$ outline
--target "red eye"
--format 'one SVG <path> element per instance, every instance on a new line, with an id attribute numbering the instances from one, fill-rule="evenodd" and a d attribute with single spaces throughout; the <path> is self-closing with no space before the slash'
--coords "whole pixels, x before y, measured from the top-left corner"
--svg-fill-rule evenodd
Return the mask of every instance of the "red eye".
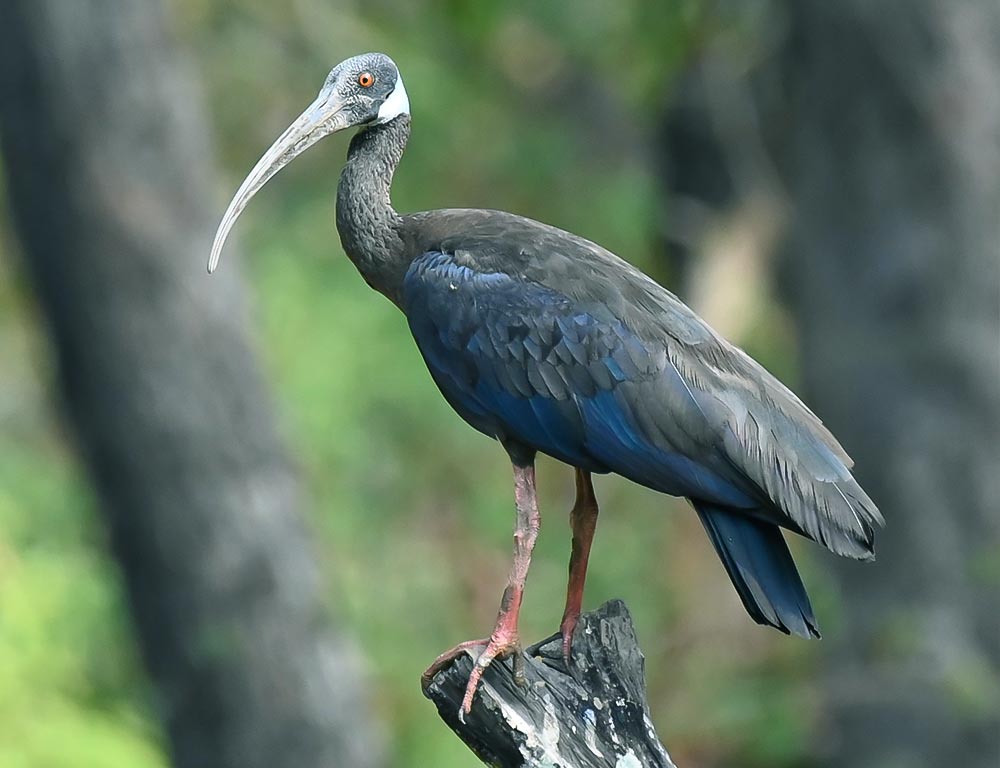
<path id="1" fill-rule="evenodd" d="M 360 86 L 365 88 L 369 88 L 374 84 L 375 80 L 374 76 L 369 72 L 363 72 L 358 76 L 357 81 Z"/>

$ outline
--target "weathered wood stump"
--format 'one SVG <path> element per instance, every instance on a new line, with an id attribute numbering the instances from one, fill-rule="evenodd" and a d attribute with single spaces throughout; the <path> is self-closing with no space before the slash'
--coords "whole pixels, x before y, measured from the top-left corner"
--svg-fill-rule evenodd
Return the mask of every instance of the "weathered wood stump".
<path id="1" fill-rule="evenodd" d="M 434 702 L 442 719 L 484 763 L 501 768 L 646 768 L 676 768 L 657 736 L 649 716 L 644 679 L 644 656 L 639 648 L 630 614 L 622 600 L 613 600 L 581 618 L 575 633 L 570 670 L 563 662 L 559 635 L 526 650 L 518 664 L 523 667 L 524 685 L 514 682 L 514 658 L 494 663 L 486 672 L 469 715 L 459 718 L 459 709 L 473 661 L 467 653 L 434 677 L 424 694 Z"/>

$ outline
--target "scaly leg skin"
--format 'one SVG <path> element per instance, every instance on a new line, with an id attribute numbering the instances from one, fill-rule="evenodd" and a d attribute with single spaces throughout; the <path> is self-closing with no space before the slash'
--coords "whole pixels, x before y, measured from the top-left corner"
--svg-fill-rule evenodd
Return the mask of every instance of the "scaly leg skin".
<path id="1" fill-rule="evenodd" d="M 470 712 L 474 695 L 485 670 L 496 658 L 503 658 L 520 650 L 518 630 L 518 618 L 523 596 L 524 586 L 540 524 L 535 485 L 535 475 L 533 462 L 522 466 L 514 464 L 516 520 L 514 532 L 514 552 L 513 563 L 501 602 L 495 627 L 490 637 L 484 640 L 467 641 L 440 655 L 422 675 L 422 685 L 426 689 L 434 675 L 464 652 L 485 644 L 485 648 L 477 658 L 467 684 L 459 715 L 462 720 Z"/>
<path id="2" fill-rule="evenodd" d="M 566 603 L 560 627 L 562 638 L 562 650 L 565 663 L 569 667 L 573 633 L 581 614 L 587 567 L 598 516 L 598 506 L 591 479 L 591 473 L 576 468 L 576 500 L 570 515 L 572 531 L 572 545 Z"/>

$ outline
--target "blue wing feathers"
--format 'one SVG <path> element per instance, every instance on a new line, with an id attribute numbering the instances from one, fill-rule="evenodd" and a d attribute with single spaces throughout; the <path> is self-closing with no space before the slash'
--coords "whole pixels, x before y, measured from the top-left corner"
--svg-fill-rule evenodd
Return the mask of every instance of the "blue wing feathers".
<path id="1" fill-rule="evenodd" d="M 404 281 L 404 306 L 412 332 L 439 387 L 455 408 L 474 426 L 493 437 L 514 439 L 570 463 L 596 471 L 616 471 L 661 491 L 677 495 L 701 495 L 721 503 L 752 504 L 751 499 L 725 479 L 661 441 L 657 446 L 635 416 L 637 402 L 631 402 L 621 385 L 663 379 L 664 355 L 648 348 L 619 319 L 600 319 L 597 312 L 582 311 L 563 295 L 544 286 L 499 273 L 478 273 L 444 254 L 431 253 L 415 261 Z M 665 386 L 686 388 L 682 381 L 668 377 Z"/>
<path id="2" fill-rule="evenodd" d="M 665 345 L 645 342 L 601 304 L 584 305 L 545 285 L 501 272 L 480 272 L 456 261 L 453 255 L 432 252 L 414 261 L 404 280 L 403 302 L 412 332 L 437 384 L 454 408 L 478 430 L 502 440 L 514 440 L 582 468 L 600 472 L 613 471 L 658 491 L 748 510 L 804 534 L 845 555 L 870 556 L 870 525 L 855 513 L 842 525 L 821 494 L 833 494 L 827 486 L 844 483 L 848 491 L 844 505 L 850 511 L 856 487 L 841 459 L 821 440 L 810 440 L 780 408 L 767 411 L 768 426 L 762 429 L 744 401 L 719 402 L 726 390 L 711 390 L 667 355 Z M 806 477 L 784 458 L 786 448 L 815 480 L 800 501 L 797 481 Z M 737 434 L 733 417 L 742 412 L 742 433 Z M 767 513 L 777 499 L 779 511 Z"/>

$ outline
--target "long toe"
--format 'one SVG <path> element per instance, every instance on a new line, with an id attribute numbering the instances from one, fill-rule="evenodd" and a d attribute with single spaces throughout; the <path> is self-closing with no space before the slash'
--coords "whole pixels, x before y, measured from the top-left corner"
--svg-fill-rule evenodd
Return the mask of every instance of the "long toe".
<path id="1" fill-rule="evenodd" d="M 438 656 L 421 675 L 421 687 L 425 693 L 436 675 L 442 670 L 451 665 L 461 655 L 468 653 L 474 658 L 478 658 L 474 650 L 479 647 L 486 648 L 489 644 L 492 638 L 483 638 L 463 642 Z"/>
<path id="2" fill-rule="evenodd" d="M 512 634 L 495 634 L 490 640 L 486 647 L 476 660 L 468 681 L 459 714 L 460 718 L 464 721 L 464 715 L 470 713 L 474 696 L 485 671 L 494 660 L 504 658 L 514 653 L 520 653 L 520 644 L 516 632 Z"/>

